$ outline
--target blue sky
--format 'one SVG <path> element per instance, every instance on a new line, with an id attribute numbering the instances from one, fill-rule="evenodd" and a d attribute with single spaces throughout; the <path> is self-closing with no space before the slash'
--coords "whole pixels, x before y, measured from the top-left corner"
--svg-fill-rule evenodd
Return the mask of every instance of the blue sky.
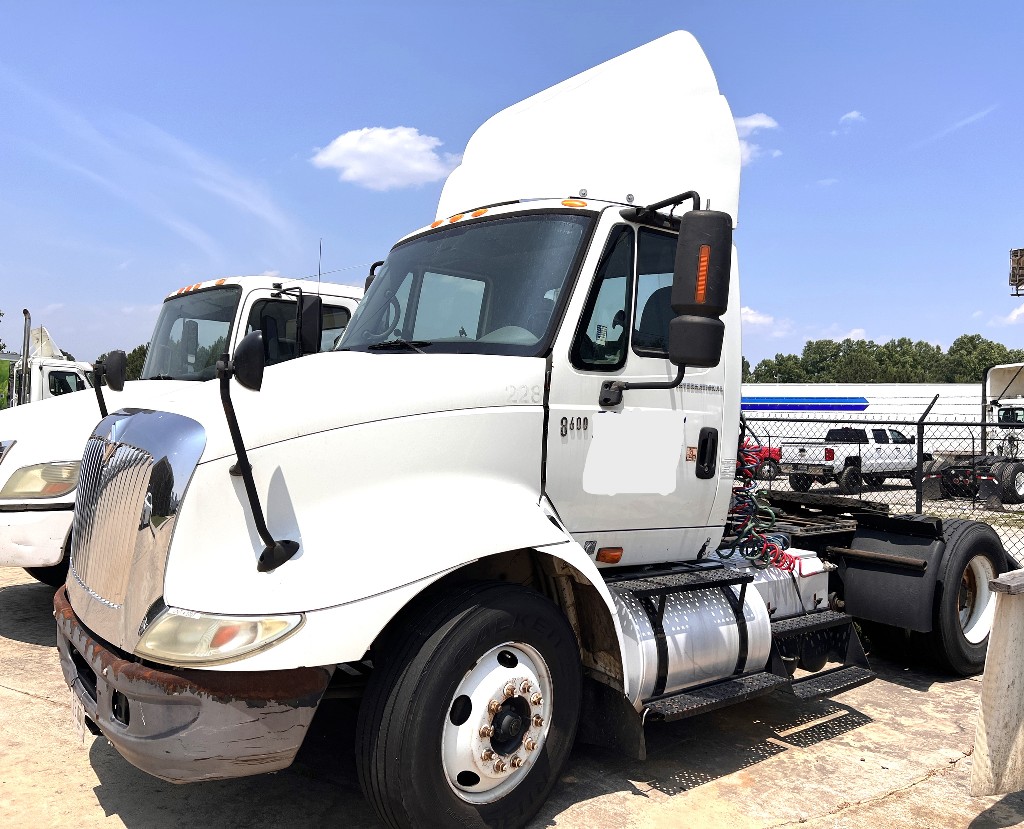
<path id="1" fill-rule="evenodd" d="M 737 234 L 744 310 L 744 352 L 752 362 L 779 352 L 799 352 L 806 339 L 909 336 L 948 346 L 959 334 L 978 333 L 1016 348 L 1024 345 L 1024 305 L 1007 288 L 1008 250 L 1024 246 L 1024 66 L 1020 61 L 1024 5 L 1017 2 L 575 2 L 410 3 L 222 2 L 59 4 L 3 2 L 0 32 L 0 311 L 0 340 L 20 345 L 20 309 L 27 306 L 63 348 L 86 360 L 109 348 L 131 348 L 147 339 L 163 295 L 185 284 L 228 274 L 274 272 L 296 277 L 316 273 L 319 240 L 329 278 L 356 284 L 399 236 L 432 220 L 443 179 L 476 127 L 491 114 L 541 89 L 676 28 L 692 31 L 707 53 L 746 142 Z M 670 101 L 672 78 L 637 78 L 638 83 L 663 83 Z M 638 150 L 661 137 L 637 135 Z"/>

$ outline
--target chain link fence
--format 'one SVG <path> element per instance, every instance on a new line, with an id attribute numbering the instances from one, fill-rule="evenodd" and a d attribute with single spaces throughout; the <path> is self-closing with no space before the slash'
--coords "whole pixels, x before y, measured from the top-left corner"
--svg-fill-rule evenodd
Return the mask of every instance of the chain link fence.
<path id="1" fill-rule="evenodd" d="M 927 514 L 943 519 L 971 519 L 987 522 L 997 530 L 1008 554 L 1018 562 L 1024 562 L 1024 432 L 974 420 L 929 419 L 927 409 L 918 420 L 839 416 L 827 418 L 764 414 L 746 415 L 743 441 L 748 448 L 756 447 L 757 465 L 755 476 L 758 490 L 805 492 L 849 496 L 881 503 L 894 514 Z"/>

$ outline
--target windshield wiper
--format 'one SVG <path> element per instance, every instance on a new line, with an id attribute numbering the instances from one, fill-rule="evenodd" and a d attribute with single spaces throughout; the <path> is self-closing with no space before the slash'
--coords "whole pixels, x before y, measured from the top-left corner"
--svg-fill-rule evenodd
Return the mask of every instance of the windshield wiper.
<path id="1" fill-rule="evenodd" d="M 144 378 L 150 380 L 174 380 L 178 378 L 165 374 L 159 374 Z"/>
<path id="2" fill-rule="evenodd" d="M 392 350 L 403 349 L 412 350 L 420 353 L 424 353 L 420 347 L 433 345 L 431 341 L 419 340 L 413 340 L 411 341 L 400 338 L 395 338 L 367 346 L 367 350 Z"/>

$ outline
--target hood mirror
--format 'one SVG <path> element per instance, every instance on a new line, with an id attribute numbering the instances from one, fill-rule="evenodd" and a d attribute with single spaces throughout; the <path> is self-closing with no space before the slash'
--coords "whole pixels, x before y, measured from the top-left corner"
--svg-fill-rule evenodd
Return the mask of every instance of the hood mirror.
<path id="1" fill-rule="evenodd" d="M 236 378 L 243 387 L 255 391 L 260 391 L 266 362 L 265 358 L 262 331 L 256 330 L 245 336 L 239 343 L 235 350 L 231 365 Z"/>

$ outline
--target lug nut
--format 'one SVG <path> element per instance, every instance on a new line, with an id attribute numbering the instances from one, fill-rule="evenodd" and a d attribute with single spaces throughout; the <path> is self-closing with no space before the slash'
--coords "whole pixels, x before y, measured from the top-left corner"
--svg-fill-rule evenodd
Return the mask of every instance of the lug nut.
<path id="1" fill-rule="evenodd" d="M 506 698 L 508 698 L 516 695 L 516 687 L 514 683 L 510 683 L 505 686 L 504 690 L 504 694 Z"/>
<path id="2" fill-rule="evenodd" d="M 521 691 L 524 695 L 530 693 L 531 689 L 531 684 L 528 680 L 524 680 L 521 685 Z"/>
<path id="3" fill-rule="evenodd" d="M 543 717 L 539 715 L 535 715 L 532 720 L 534 726 L 539 728 L 544 725 L 544 721 Z"/>
<path id="4" fill-rule="evenodd" d="M 526 737 L 523 742 L 524 747 L 527 751 L 531 751 L 536 750 L 537 744 L 532 738 Z"/>
<path id="5" fill-rule="evenodd" d="M 502 773 L 507 769 L 506 764 L 503 759 L 499 759 L 494 762 L 493 769 L 495 773 Z"/>
<path id="6" fill-rule="evenodd" d="M 487 749 L 482 752 L 481 757 L 482 761 L 489 761 L 494 758 L 494 753 L 491 749 Z"/>
<path id="7" fill-rule="evenodd" d="M 517 755 L 514 755 L 510 760 L 510 764 L 513 769 L 518 769 L 524 765 L 524 760 Z"/>
<path id="8" fill-rule="evenodd" d="M 541 693 L 535 693 L 531 696 L 530 701 L 532 705 L 537 706 L 541 705 L 543 700 Z"/>
<path id="9" fill-rule="evenodd" d="M 497 713 L 500 708 L 501 704 L 498 700 L 493 699 L 489 701 L 487 711 L 492 715 Z"/>
<path id="10" fill-rule="evenodd" d="M 494 730 L 493 726 L 487 725 L 480 728 L 479 733 L 480 738 L 489 738 L 493 736 Z"/>

